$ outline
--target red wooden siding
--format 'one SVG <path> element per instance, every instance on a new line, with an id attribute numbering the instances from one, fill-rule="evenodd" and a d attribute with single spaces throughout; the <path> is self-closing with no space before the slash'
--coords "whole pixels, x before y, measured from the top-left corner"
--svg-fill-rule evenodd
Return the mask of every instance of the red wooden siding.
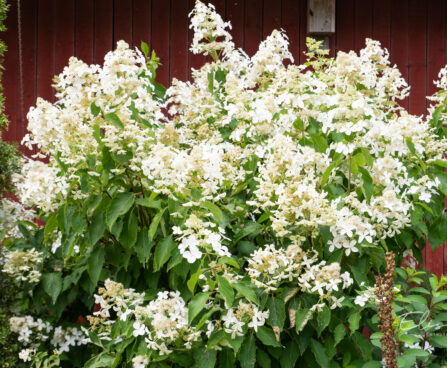
<path id="1" fill-rule="evenodd" d="M 188 50 L 193 35 L 188 26 L 188 14 L 194 6 L 194 0 L 22 0 L 23 84 L 23 113 L 21 108 L 22 100 L 19 81 L 17 15 L 16 2 L 12 1 L 7 21 L 8 31 L 1 36 L 6 42 L 9 49 L 4 63 L 5 71 L 3 80 L 6 98 L 6 111 L 11 121 L 10 130 L 4 134 L 4 139 L 11 141 L 20 141 L 25 133 L 26 121 L 24 116 L 37 97 L 53 100 L 52 77 L 61 71 L 73 54 L 88 63 L 101 63 L 106 52 L 113 48 L 118 40 L 123 39 L 133 46 L 139 46 L 142 40 L 158 53 L 162 64 L 158 72 L 158 81 L 168 85 L 173 78 L 185 79 L 191 77 L 190 69 L 199 67 L 205 60 L 204 56 L 192 55 Z M 392 63 L 397 65 L 412 87 L 411 97 L 402 103 L 413 113 L 422 114 L 428 105 L 425 96 L 436 91 L 432 83 L 441 67 L 447 63 L 446 51 L 447 3 L 443 0 L 337 0 L 336 35 L 332 37 L 330 45 L 337 50 L 359 50 L 364 44 L 365 37 L 377 39 L 390 51 Z M 232 22 L 234 41 L 238 47 L 242 47 L 251 55 L 255 52 L 260 41 L 276 28 L 282 28 L 287 32 L 295 62 L 303 62 L 306 32 L 306 0 L 210 0 L 224 17 Z M 425 252 L 426 266 L 436 273 L 447 273 L 447 249 L 441 247 L 433 254 L 428 248 Z"/>

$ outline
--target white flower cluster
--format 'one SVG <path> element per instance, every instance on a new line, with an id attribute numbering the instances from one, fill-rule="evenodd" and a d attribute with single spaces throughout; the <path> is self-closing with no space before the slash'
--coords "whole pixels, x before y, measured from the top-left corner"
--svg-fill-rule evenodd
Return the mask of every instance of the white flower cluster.
<path id="1" fill-rule="evenodd" d="M 356 297 L 354 301 L 354 303 L 362 307 L 363 307 L 368 303 L 378 304 L 378 300 L 376 294 L 377 292 L 375 284 L 374 286 L 368 286 L 362 290 L 361 291 Z M 364 286 L 363 282 L 361 286 Z"/>
<path id="2" fill-rule="evenodd" d="M 243 330 L 244 326 L 251 328 L 257 333 L 259 327 L 264 325 L 269 316 L 269 310 L 261 311 L 253 304 L 240 301 L 238 306 L 234 311 L 231 307 L 226 314 L 222 318 L 224 331 L 230 334 L 233 339 L 238 336 L 243 336 L 246 331 Z M 209 320 L 208 327 L 208 335 L 212 332 L 214 328 L 211 322 Z"/>
<path id="3" fill-rule="evenodd" d="M 331 302 L 331 309 L 341 306 L 344 297 L 337 298 L 333 293 L 338 292 L 350 286 L 353 282 L 348 272 L 341 273 L 340 265 L 335 262 L 328 265 L 325 261 L 319 262 L 317 256 L 313 251 L 307 252 L 302 250 L 299 245 L 295 244 L 290 245 L 285 249 L 281 248 L 277 249 L 272 243 L 263 249 L 256 250 L 250 257 L 246 269 L 253 283 L 260 288 L 264 289 L 268 292 L 275 292 L 282 284 L 289 284 L 297 288 L 294 293 L 301 291 L 302 293 L 315 294 L 319 296 L 320 301 L 326 300 Z"/>
<path id="4" fill-rule="evenodd" d="M 126 289 L 120 284 L 108 279 L 105 283 L 105 287 L 99 289 L 99 295 L 95 295 L 95 302 L 100 305 L 100 309 L 94 313 L 94 317 L 88 317 L 93 329 L 103 330 L 97 335 L 104 339 L 109 339 L 110 329 L 114 321 L 110 313 L 112 309 L 119 320 L 126 321 L 133 317 L 133 337 L 144 336 L 148 349 L 158 351 L 160 355 L 171 354 L 170 346 L 181 338 L 187 350 L 192 347 L 192 343 L 200 337 L 201 332 L 188 325 L 188 310 L 179 292 L 159 292 L 157 299 L 151 301 L 145 305 L 144 300 L 144 294 L 137 293 L 132 289 Z M 143 364 L 140 358 L 135 360 L 134 365 Z"/>
<path id="5" fill-rule="evenodd" d="M 190 27 L 194 32 L 194 36 L 192 41 L 191 50 L 195 54 L 202 53 L 205 55 L 221 50 L 226 53 L 234 48 L 231 35 L 226 29 L 231 29 L 231 23 L 223 21 L 220 15 L 215 12 L 215 8 L 212 4 L 206 5 L 197 0 L 194 8 L 190 14 Z"/>
<path id="6" fill-rule="evenodd" d="M 74 183 L 70 193 L 74 198 L 85 196 L 80 190 L 78 169 L 89 169 L 89 175 L 99 175 L 94 167 L 89 167 L 88 162 L 98 165 L 103 155 L 99 142 L 107 147 L 109 151 L 122 154 L 132 150 L 133 156 L 129 164 L 132 169 L 141 171 L 141 161 L 146 155 L 154 141 L 153 135 L 148 134 L 149 127 L 155 127 L 163 117 L 160 104 L 153 96 L 154 87 L 150 80 L 152 75 L 141 52 L 131 50 L 125 41 L 119 41 L 116 49 L 106 55 L 103 68 L 98 65 L 88 65 L 73 57 L 66 68 L 56 79 L 56 102 L 52 104 L 39 98 L 36 107 L 32 107 L 28 115 L 30 133 L 24 138 L 23 143 L 29 147 L 36 145 L 41 153 L 49 156 L 49 164 L 30 160 L 23 168 L 22 179 L 18 181 L 18 193 L 23 204 L 35 205 L 47 211 L 54 209 L 58 192 L 65 198 L 68 188 L 67 182 Z M 65 166 L 67 171 L 61 174 L 56 168 L 58 162 Z"/>
<path id="7" fill-rule="evenodd" d="M 63 176 L 59 176 L 57 169 L 40 161 L 29 160 L 24 164 L 20 175 L 15 176 L 14 181 L 21 203 L 31 207 L 35 205 L 45 211 L 51 211 L 56 208 L 60 200 L 66 199 L 68 184 Z"/>
<path id="8" fill-rule="evenodd" d="M 19 221 L 25 221 L 32 222 L 36 217 L 35 211 L 31 209 L 27 209 L 20 203 L 3 197 L 0 201 L 0 229 L 6 231 L 8 236 L 15 238 L 19 238 L 23 237 L 17 225 Z"/>
<path id="9" fill-rule="evenodd" d="M 204 222 L 194 214 L 191 214 L 185 222 L 184 229 L 177 227 L 172 228 L 175 235 L 180 235 L 177 239 L 180 241 L 179 248 L 181 254 L 189 263 L 193 263 L 202 257 L 202 250 L 206 253 L 213 253 L 219 256 L 231 256 L 231 255 L 226 246 L 222 244 L 224 230 L 214 223 L 210 221 Z"/>
<path id="10" fill-rule="evenodd" d="M 53 328 L 50 323 L 39 318 L 35 320 L 32 316 L 26 316 L 24 317 L 11 317 L 9 321 L 11 332 L 18 334 L 18 341 L 28 348 L 22 350 L 19 354 L 19 357 L 24 361 L 30 361 L 38 350 L 42 343 L 49 343 L 55 351 L 60 353 L 69 351 L 71 347 L 84 345 L 88 343 L 88 339 L 84 333 L 79 329 L 75 327 L 69 327 L 65 328 L 59 327 Z"/>
<path id="11" fill-rule="evenodd" d="M 40 268 L 43 261 L 42 253 L 32 249 L 21 251 L 11 251 L 6 249 L 2 249 L 0 254 L 2 258 L 3 267 L 2 272 L 4 272 L 13 278 L 21 282 L 38 283 L 41 276 Z"/>

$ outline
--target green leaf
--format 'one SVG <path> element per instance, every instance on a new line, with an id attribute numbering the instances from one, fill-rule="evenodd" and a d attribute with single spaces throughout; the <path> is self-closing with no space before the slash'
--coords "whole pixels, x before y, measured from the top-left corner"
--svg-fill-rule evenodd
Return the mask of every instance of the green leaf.
<path id="1" fill-rule="evenodd" d="M 311 138 L 314 144 L 314 147 L 316 151 L 321 153 L 325 153 L 328 147 L 328 145 L 326 139 L 326 138 L 319 134 L 314 133 L 310 133 Z"/>
<path id="2" fill-rule="evenodd" d="M 123 223 L 123 229 L 121 232 L 119 239 L 124 248 L 129 249 L 133 247 L 134 246 L 137 239 L 138 233 L 138 219 L 136 215 L 132 212 L 128 218 L 127 223 L 125 220 Z"/>
<path id="3" fill-rule="evenodd" d="M 146 229 L 142 229 L 138 234 L 137 240 L 135 245 L 135 249 L 139 262 L 143 264 L 143 265 L 147 263 L 150 258 L 151 254 L 151 250 L 154 244 L 153 242 L 150 243 L 148 239 L 148 233 Z"/>
<path id="4" fill-rule="evenodd" d="M 99 212 L 92 218 L 88 231 L 88 236 L 89 244 L 92 246 L 96 244 L 103 236 L 105 231 L 104 214 L 103 212 Z"/>
<path id="5" fill-rule="evenodd" d="M 219 291 L 225 299 L 226 305 L 228 308 L 232 306 L 234 299 L 234 292 L 232 287 L 230 283 L 225 277 L 218 275 L 217 278 L 218 285 L 219 289 Z"/>
<path id="6" fill-rule="evenodd" d="M 168 260 L 170 258 L 172 251 L 176 246 L 176 244 L 173 240 L 172 238 L 172 234 L 167 237 L 162 239 L 157 245 L 155 249 L 154 260 L 154 270 L 155 272 L 159 270 Z"/>
<path id="7" fill-rule="evenodd" d="M 309 319 L 308 316 L 309 312 L 311 314 L 313 313 L 307 308 L 302 308 L 297 310 L 295 315 L 296 331 L 297 333 L 301 332 L 306 325 Z"/>
<path id="8" fill-rule="evenodd" d="M 200 267 L 199 268 L 196 272 L 192 274 L 190 278 L 187 282 L 187 286 L 189 290 L 193 293 L 199 277 L 202 272 L 202 271 Z"/>
<path id="9" fill-rule="evenodd" d="M 435 346 L 436 347 L 443 348 L 447 348 L 447 336 L 443 335 L 431 335 L 429 338 L 431 344 Z"/>
<path id="10" fill-rule="evenodd" d="M 209 201 L 205 201 L 203 204 L 203 206 L 209 210 L 219 223 L 222 223 L 223 221 L 223 214 L 219 207 L 215 204 Z"/>
<path id="11" fill-rule="evenodd" d="M 91 280 L 94 286 L 96 286 L 98 282 L 100 274 L 102 270 L 104 264 L 105 258 L 105 251 L 103 247 L 96 247 L 93 251 L 88 258 L 87 263 L 87 270 Z"/>
<path id="12" fill-rule="evenodd" d="M 427 357 L 431 354 L 427 351 L 422 349 L 405 349 L 404 354 L 407 355 L 423 357 Z"/>
<path id="13" fill-rule="evenodd" d="M 109 230 L 112 228 L 118 217 L 124 215 L 129 211 L 133 204 L 135 199 L 133 193 L 124 192 L 123 193 L 119 193 L 112 199 L 109 207 L 106 213 L 106 223 Z"/>
<path id="14" fill-rule="evenodd" d="M 158 212 L 154 217 L 150 225 L 149 230 L 149 240 L 152 241 L 154 237 L 161 219 L 166 209 L 166 206 L 165 208 Z"/>
<path id="15" fill-rule="evenodd" d="M 46 293 L 51 297 L 53 304 L 55 303 L 62 290 L 62 283 L 63 285 L 61 272 L 54 272 L 52 273 L 47 273 L 43 274 L 41 279 L 43 288 Z"/>
<path id="16" fill-rule="evenodd" d="M 234 244 L 238 242 L 241 239 L 251 234 L 256 235 L 261 231 L 262 227 L 263 226 L 255 222 L 248 222 L 244 227 L 244 228 L 235 234 Z"/>
<path id="17" fill-rule="evenodd" d="M 55 214 L 54 214 L 48 218 L 46 222 L 44 232 L 44 236 L 45 242 L 47 242 L 51 236 L 58 225 L 57 215 Z"/>
<path id="18" fill-rule="evenodd" d="M 282 347 L 282 346 L 276 339 L 275 334 L 272 329 L 265 326 L 259 326 L 257 331 L 256 334 L 257 338 L 265 345 L 277 347 Z"/>
<path id="19" fill-rule="evenodd" d="M 322 344 L 314 339 L 312 337 L 311 342 L 311 349 L 315 357 L 318 364 L 323 368 L 328 368 L 329 366 L 329 359 L 326 354 L 325 350 Z"/>
<path id="20" fill-rule="evenodd" d="M 260 367 L 263 368 L 271 368 L 271 360 L 268 354 L 262 350 L 258 349 L 257 348 L 256 355 L 257 361 Z"/>
<path id="21" fill-rule="evenodd" d="M 143 41 L 142 41 L 140 46 L 142 51 L 146 58 L 148 57 L 149 52 L 149 48 L 147 43 Z"/>
<path id="22" fill-rule="evenodd" d="M 236 289 L 239 293 L 250 301 L 259 306 L 259 302 L 255 292 L 251 286 L 251 284 L 248 284 L 240 282 L 232 285 L 234 289 Z"/>
<path id="23" fill-rule="evenodd" d="M 339 345 L 337 344 L 345 337 L 346 333 L 346 328 L 343 323 L 341 323 L 335 328 L 334 333 L 335 345 Z"/>
<path id="24" fill-rule="evenodd" d="M 219 353 L 219 358 L 220 368 L 234 368 L 235 364 L 235 358 L 233 353 L 230 349 L 226 348 Z"/>
<path id="25" fill-rule="evenodd" d="M 361 317 L 360 313 L 356 312 L 354 312 L 349 316 L 348 320 L 350 331 L 351 336 L 359 327 L 359 324 Z"/>
<path id="26" fill-rule="evenodd" d="M 281 368 L 294 368 L 296 364 L 296 362 L 299 356 L 299 348 L 295 340 L 290 340 L 287 344 L 285 349 L 283 350 L 280 358 L 280 362 Z"/>
<path id="27" fill-rule="evenodd" d="M 336 165 L 335 162 L 332 162 L 326 169 L 321 178 L 321 185 L 322 187 L 325 186 L 329 178 L 332 171 Z"/>
<path id="28" fill-rule="evenodd" d="M 447 224 L 447 213 L 443 213 L 435 219 L 429 226 L 428 231 L 428 241 L 434 252 L 439 246 L 444 244 L 447 240 L 447 230 L 446 232 Z"/>
<path id="29" fill-rule="evenodd" d="M 109 113 L 104 116 L 106 120 L 116 127 L 123 130 L 124 126 L 122 122 L 118 116 L 114 113 Z"/>
<path id="30" fill-rule="evenodd" d="M 253 335 L 249 335 L 243 342 L 239 356 L 241 368 L 254 368 L 256 361 L 256 350 L 255 339 Z"/>
<path id="31" fill-rule="evenodd" d="M 362 189 L 367 200 L 369 202 L 374 191 L 374 187 L 372 179 L 368 171 L 360 166 L 359 170 L 361 173 L 361 175 Z"/>
<path id="32" fill-rule="evenodd" d="M 446 168 L 447 166 L 447 160 L 443 160 L 439 159 L 434 161 L 433 160 L 433 164 L 437 165 L 438 166 Z"/>
<path id="33" fill-rule="evenodd" d="M 355 332 L 353 335 L 353 339 L 356 346 L 360 351 L 363 358 L 363 359 L 367 361 L 372 359 L 372 348 L 371 344 L 368 339 L 359 332 Z"/>
<path id="34" fill-rule="evenodd" d="M 361 367 L 364 368 L 382 368 L 383 366 L 382 362 L 376 361 L 371 361 L 366 363 Z"/>
<path id="35" fill-rule="evenodd" d="M 269 311 L 269 323 L 271 326 L 275 326 L 279 327 L 282 332 L 284 325 L 286 317 L 285 310 L 285 305 L 283 300 L 276 298 L 270 298 L 267 302 L 267 307 Z"/>
<path id="36" fill-rule="evenodd" d="M 101 111 L 100 107 L 99 107 L 94 103 L 96 102 L 92 102 L 90 106 L 90 110 L 92 114 L 94 117 L 98 116 Z"/>
<path id="37" fill-rule="evenodd" d="M 212 308 L 212 309 L 206 312 L 200 319 L 196 326 L 196 329 L 200 329 L 203 325 L 215 312 L 220 311 L 220 308 Z"/>
<path id="38" fill-rule="evenodd" d="M 204 308 L 209 298 L 210 294 L 209 292 L 205 293 L 200 293 L 195 295 L 190 301 L 188 307 L 188 323 L 191 324 L 191 323 L 194 319 Z"/>
<path id="39" fill-rule="evenodd" d="M 207 349 L 203 347 L 202 347 L 195 349 L 193 353 L 194 359 L 197 368 L 212 368 L 215 366 L 216 362 L 217 351 L 213 349 Z"/>
<path id="40" fill-rule="evenodd" d="M 323 307 L 322 311 L 318 312 L 317 317 L 317 330 L 318 336 L 320 336 L 322 331 L 328 326 L 331 318 L 331 313 L 328 307 L 326 306 L 324 307 Z"/>

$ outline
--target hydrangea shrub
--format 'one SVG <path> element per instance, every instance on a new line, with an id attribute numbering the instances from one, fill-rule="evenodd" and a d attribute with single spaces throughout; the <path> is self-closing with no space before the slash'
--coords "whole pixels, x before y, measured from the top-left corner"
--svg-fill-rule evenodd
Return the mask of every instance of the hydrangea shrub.
<path id="1" fill-rule="evenodd" d="M 381 354 L 361 333 L 364 324 L 372 328 L 371 312 L 355 303 L 358 288 L 374 284 L 374 275 L 385 266 L 385 251 L 392 250 L 400 257 L 408 250 L 420 259 L 426 236 L 434 248 L 444 243 L 447 216 L 444 212 L 444 196 L 447 191 L 445 151 L 445 91 L 437 94 L 427 118 L 411 115 L 397 103 L 408 95 L 409 87 L 378 42 L 369 39 L 360 54 L 339 52 L 334 60 L 311 39 L 305 65 L 294 65 L 285 33 L 273 30 L 252 58 L 233 44 L 227 23 L 209 6 L 198 1 L 190 17 L 194 36 L 191 51 L 208 55 L 210 61 L 193 73 L 193 82 L 174 80 L 167 90 L 156 82 L 157 57 L 143 43 L 142 50 L 131 50 L 123 40 L 106 56 L 103 65 L 88 65 L 74 58 L 55 80 L 56 103 L 39 99 L 28 115 L 30 132 L 23 143 L 40 150 L 36 158 L 46 157 L 47 161 L 27 160 L 15 183 L 23 205 L 33 207 L 47 225 L 30 229 L 31 223 L 20 224 L 21 237 L 8 236 L 5 241 L 10 253 L 3 266 L 21 287 L 24 311 L 10 323 L 24 346 L 21 358 L 35 365 L 89 367 L 293 367 L 298 366 L 361 367 Z M 440 73 L 439 87 L 447 89 L 446 74 Z"/>

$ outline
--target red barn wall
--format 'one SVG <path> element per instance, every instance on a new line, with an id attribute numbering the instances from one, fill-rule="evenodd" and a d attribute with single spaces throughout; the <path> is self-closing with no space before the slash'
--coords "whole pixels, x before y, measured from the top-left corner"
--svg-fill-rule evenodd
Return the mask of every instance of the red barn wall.
<path id="1" fill-rule="evenodd" d="M 25 134 L 26 126 L 25 115 L 38 96 L 53 101 L 51 82 L 54 75 L 60 73 L 72 54 L 88 63 L 101 63 L 106 52 L 113 48 L 118 40 L 123 39 L 133 46 L 139 46 L 142 40 L 158 53 L 162 64 L 158 72 L 158 80 L 167 86 L 173 78 L 185 79 L 190 77 L 190 68 L 200 66 L 205 58 L 188 53 L 192 35 L 188 27 L 188 15 L 194 4 L 193 0 L 22 0 L 21 14 L 23 57 L 22 83 L 20 84 L 18 34 L 18 13 L 15 1 L 10 1 L 11 5 L 7 20 L 8 31 L 2 35 L 9 49 L 4 62 L 5 70 L 3 80 L 6 103 L 6 110 L 11 122 L 9 130 L 2 136 L 6 140 L 19 142 Z M 330 45 L 333 50 L 360 50 L 366 37 L 377 39 L 390 51 L 392 63 L 397 65 L 411 86 L 411 96 L 403 103 L 413 114 L 423 114 L 427 106 L 426 96 L 435 92 L 433 82 L 440 68 L 446 64 L 447 1 L 442 0 L 337 0 L 336 13 L 336 34 L 331 38 Z M 306 0 L 210 0 L 224 18 L 231 21 L 233 25 L 232 33 L 237 46 L 243 48 L 251 55 L 255 52 L 260 41 L 276 28 L 282 28 L 287 32 L 290 42 L 290 48 L 296 61 L 302 62 L 306 33 Z M 435 273 L 447 273 L 447 249 L 441 247 L 433 254 L 430 249 L 425 252 L 426 266 Z"/>

